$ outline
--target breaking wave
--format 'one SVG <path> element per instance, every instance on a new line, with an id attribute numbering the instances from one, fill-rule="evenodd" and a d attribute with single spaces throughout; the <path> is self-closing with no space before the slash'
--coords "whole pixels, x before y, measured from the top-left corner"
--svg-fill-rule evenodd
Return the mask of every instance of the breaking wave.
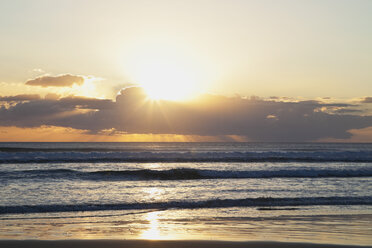
<path id="1" fill-rule="evenodd" d="M 227 179 L 260 178 L 315 178 L 338 177 L 372 177 L 372 167 L 362 167 L 364 168 L 350 169 L 317 169 L 313 168 L 305 169 L 290 169 L 268 170 L 248 170 L 244 171 L 220 170 L 210 170 L 183 168 L 164 170 L 153 170 L 149 169 L 131 170 L 107 170 L 90 172 L 65 169 L 41 170 L 26 170 L 6 172 L 0 172 L 0 178 L 5 180 L 20 179 L 49 179 L 88 180 L 104 181 L 127 180 L 187 180 L 210 179 Z"/>
<path id="2" fill-rule="evenodd" d="M 372 205 L 372 197 L 367 196 L 365 197 L 313 197 L 291 198 L 267 198 L 263 197 L 259 198 L 229 199 L 218 199 L 199 201 L 174 201 L 162 202 L 140 203 L 128 203 L 106 204 L 86 204 L 86 203 L 71 205 L 31 205 L 9 206 L 0 206 L 0 214 L 40 213 L 59 212 L 95 211 L 114 210 L 133 210 L 156 209 L 160 209 L 164 210 L 169 209 L 185 209 L 216 208 L 239 207 L 269 207 L 292 206 L 334 205 Z"/>
<path id="3" fill-rule="evenodd" d="M 227 151 L 215 151 L 211 152 L 205 151 L 198 152 L 188 151 L 184 152 L 180 151 L 127 151 L 109 150 L 93 151 L 89 150 L 85 151 L 80 150 L 76 151 L 66 150 L 42 150 L 27 148 L 2 148 L 0 151 L 0 163 L 61 163 L 72 162 L 76 163 L 93 162 L 372 162 L 372 154 L 369 150 L 355 151 L 275 151 L 258 152 L 252 151 L 247 152 Z"/>

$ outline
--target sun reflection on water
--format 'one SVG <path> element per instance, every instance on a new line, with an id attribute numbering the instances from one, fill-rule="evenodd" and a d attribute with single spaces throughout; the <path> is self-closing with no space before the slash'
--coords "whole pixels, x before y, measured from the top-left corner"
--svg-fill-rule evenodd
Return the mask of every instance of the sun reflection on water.
<path id="1" fill-rule="evenodd" d="M 150 212 L 146 214 L 145 219 L 149 222 L 149 226 L 148 229 L 143 232 L 140 236 L 141 239 L 150 239 L 152 240 L 161 239 L 161 237 L 159 227 L 159 215 L 160 211 L 153 211 L 155 212 Z M 150 188 L 145 188 L 144 191 L 144 198 L 148 198 L 148 200 L 155 201 L 157 201 L 161 199 L 164 190 L 157 187 L 152 187 Z"/>
<path id="2" fill-rule="evenodd" d="M 149 229 L 145 230 L 140 236 L 140 238 L 145 239 L 149 239 L 153 240 L 162 239 L 159 228 L 159 223 L 158 219 L 160 211 L 155 211 L 155 212 L 151 212 L 147 214 L 146 218 L 149 222 Z"/>
<path id="3" fill-rule="evenodd" d="M 155 187 L 151 187 L 143 189 L 143 200 L 148 201 L 154 201 L 152 202 L 158 201 L 162 201 L 164 196 L 165 190 L 161 188 Z"/>
<path id="4" fill-rule="evenodd" d="M 158 163 L 152 163 L 150 164 L 149 164 L 146 166 L 148 170 L 149 169 L 157 169 L 161 168 L 161 165 Z"/>

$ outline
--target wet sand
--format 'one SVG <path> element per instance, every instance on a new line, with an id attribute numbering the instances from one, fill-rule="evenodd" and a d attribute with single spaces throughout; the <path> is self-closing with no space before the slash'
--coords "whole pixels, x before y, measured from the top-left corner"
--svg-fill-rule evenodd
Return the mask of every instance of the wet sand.
<path id="1" fill-rule="evenodd" d="M 183 240 L 171 241 L 135 240 L 65 240 L 51 241 L 29 240 L 0 240 L 0 247 L 5 248 L 82 248 L 86 247 L 93 248 L 148 248 L 244 248 L 242 247 L 249 248 L 347 248 L 368 247 L 372 246 L 362 246 L 340 245 L 323 244 L 301 243 L 270 242 L 258 242 L 254 241 L 250 242 L 240 242 L 218 241 L 181 241 Z"/>

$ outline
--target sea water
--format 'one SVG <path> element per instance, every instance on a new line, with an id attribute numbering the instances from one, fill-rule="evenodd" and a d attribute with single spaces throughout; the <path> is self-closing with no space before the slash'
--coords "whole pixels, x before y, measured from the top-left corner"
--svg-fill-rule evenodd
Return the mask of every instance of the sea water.
<path id="1" fill-rule="evenodd" d="M 0 238 L 5 239 L 160 239 L 265 240 L 372 245 L 372 144 L 285 143 L 0 143 Z"/>

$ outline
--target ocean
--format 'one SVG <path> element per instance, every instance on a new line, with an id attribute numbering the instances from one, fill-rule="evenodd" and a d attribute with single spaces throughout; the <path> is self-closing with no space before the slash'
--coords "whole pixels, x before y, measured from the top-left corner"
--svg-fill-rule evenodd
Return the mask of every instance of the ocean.
<path id="1" fill-rule="evenodd" d="M 0 143 L 0 239 L 190 239 L 243 241 L 252 240 L 262 240 L 367 245 L 372 245 L 372 144 L 310 143 Z"/>

